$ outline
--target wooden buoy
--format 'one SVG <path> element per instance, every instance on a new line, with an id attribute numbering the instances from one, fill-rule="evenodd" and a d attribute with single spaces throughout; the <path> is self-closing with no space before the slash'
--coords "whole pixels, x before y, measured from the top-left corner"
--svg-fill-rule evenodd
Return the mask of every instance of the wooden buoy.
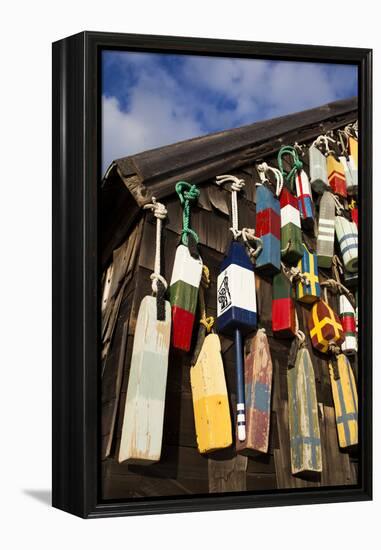
<path id="1" fill-rule="evenodd" d="M 324 301 L 321 300 L 313 305 L 308 323 L 312 345 L 319 351 L 323 353 L 327 353 L 332 345 L 340 346 L 344 339 L 344 335 L 342 326 L 338 317 L 329 305 Z"/>
<path id="2" fill-rule="evenodd" d="M 309 158 L 310 176 L 311 186 L 313 190 L 317 193 L 322 194 L 330 189 L 330 186 L 328 180 L 327 167 L 327 163 L 325 155 L 321 152 L 317 146 L 313 144 L 309 149 Z"/>
<path id="3" fill-rule="evenodd" d="M 166 282 L 160 273 L 160 253 L 161 221 L 166 217 L 166 210 L 164 206 L 153 199 L 153 203 L 145 207 L 151 208 L 156 218 L 156 248 L 154 273 L 151 275 L 153 296 L 144 297 L 139 308 L 136 324 L 122 427 L 120 447 L 118 457 L 119 463 L 124 461 L 135 464 L 148 464 L 160 460 L 162 440 L 167 374 L 171 327 L 171 310 L 169 302 L 164 299 Z"/>
<path id="4" fill-rule="evenodd" d="M 282 338 L 291 338 L 295 336 L 296 329 L 295 326 L 295 313 L 294 290 L 289 280 L 283 272 L 274 275 L 272 289 L 273 293 L 272 298 L 272 330 L 274 336 Z"/>
<path id="5" fill-rule="evenodd" d="M 333 193 L 344 198 L 348 197 L 347 196 L 346 180 L 345 179 L 344 168 L 341 162 L 337 160 L 334 154 L 330 153 L 327 158 L 327 164 L 328 180 Z"/>
<path id="6" fill-rule="evenodd" d="M 348 143 L 349 153 L 353 160 L 353 162 L 356 168 L 358 167 L 358 140 L 353 137 L 354 136 L 349 136 L 348 141 Z"/>
<path id="7" fill-rule="evenodd" d="M 317 258 L 318 266 L 322 268 L 331 268 L 332 260 L 334 253 L 335 216 L 336 209 L 335 200 L 333 194 L 329 192 L 324 192 L 321 198 L 319 208 L 318 236 L 317 241 Z"/>
<path id="8" fill-rule="evenodd" d="M 343 328 L 344 334 L 344 340 L 341 346 L 343 353 L 347 355 L 351 355 L 357 352 L 356 324 L 355 317 L 355 311 L 353 307 L 347 297 L 343 294 L 341 294 L 339 300 L 340 320 Z"/>
<path id="9" fill-rule="evenodd" d="M 291 264 L 296 264 L 303 255 L 302 236 L 301 230 L 300 215 L 296 198 L 287 188 L 283 187 L 280 196 L 281 220 L 281 256 L 284 261 Z"/>
<path id="10" fill-rule="evenodd" d="M 294 366 L 288 369 L 287 374 L 290 440 L 291 462 L 291 471 L 293 475 L 308 472 L 322 472 L 322 459 L 321 444 L 315 381 L 315 375 L 309 353 L 307 348 L 303 346 L 299 349 Z"/>
<path id="11" fill-rule="evenodd" d="M 335 221 L 335 230 L 337 239 L 341 252 L 344 267 L 347 271 L 352 273 L 358 271 L 358 232 L 356 224 L 348 220 L 342 216 L 336 216 Z"/>
<path id="12" fill-rule="evenodd" d="M 256 187 L 256 235 L 262 239 L 263 245 L 262 250 L 257 259 L 255 267 L 257 271 L 269 273 L 279 272 L 280 268 L 280 204 L 278 198 L 275 197 L 270 189 L 263 184 Z"/>
<path id="13" fill-rule="evenodd" d="M 176 348 L 186 351 L 190 350 L 197 300 L 198 290 L 201 278 L 202 268 L 202 259 L 191 256 L 187 246 L 181 244 L 177 247 L 169 291 L 170 301 L 172 308 L 172 345 Z"/>
<path id="14" fill-rule="evenodd" d="M 339 445 L 342 448 L 350 447 L 358 444 L 358 400 L 356 384 L 352 369 L 348 359 L 344 354 L 339 354 L 336 361 L 331 361 L 329 365 L 332 392 L 335 411 Z"/>
<path id="15" fill-rule="evenodd" d="M 160 460 L 162 439 L 164 411 L 171 323 L 171 312 L 169 302 L 165 301 L 165 321 L 158 321 L 156 299 L 147 295 L 142 301 L 139 310 L 136 325 L 128 386 L 123 422 L 119 456 L 119 462 L 125 461 L 136 464 L 148 464 Z"/>
<path id="16" fill-rule="evenodd" d="M 186 182 L 181 182 L 176 183 L 176 191 L 179 196 L 181 204 L 183 207 L 183 226 L 181 238 L 182 243 L 177 247 L 169 290 L 169 294 L 172 311 L 172 343 L 173 347 L 185 351 L 189 351 L 191 343 L 197 302 L 198 291 L 200 283 L 202 271 L 202 261 L 197 251 L 198 236 L 190 227 L 190 202 L 196 200 L 199 195 L 199 191 L 197 187 Z M 189 248 L 189 239 L 192 238 L 193 252 L 192 255 Z"/>
<path id="17" fill-rule="evenodd" d="M 249 353 L 245 359 L 245 390 L 246 412 L 246 438 L 244 442 L 237 439 L 236 450 L 244 454 L 251 454 L 251 452 L 268 453 L 271 410 L 271 398 L 272 376 L 273 370 L 269 346 L 266 334 L 264 329 L 259 329 L 256 334 L 251 340 Z"/>
<path id="18" fill-rule="evenodd" d="M 357 167 L 354 162 L 353 158 L 350 156 L 346 157 L 344 156 L 340 156 L 339 159 L 342 164 L 344 171 L 347 193 L 349 195 L 356 195 L 358 190 L 358 174 Z"/>
<path id="19" fill-rule="evenodd" d="M 303 244 L 304 253 L 302 258 L 299 260 L 298 265 L 299 271 L 301 272 L 302 278 L 297 284 L 296 289 L 296 296 L 298 301 L 306 303 L 312 303 L 320 299 L 320 293 L 321 295 L 318 273 L 317 255 L 309 251 L 305 244 Z"/>
<path id="20" fill-rule="evenodd" d="M 228 396 L 222 359 L 220 341 L 217 334 L 207 334 L 195 365 L 191 368 L 190 373 L 195 425 L 198 449 L 200 453 L 206 453 L 228 447 L 232 444 L 232 430 Z"/>
<path id="21" fill-rule="evenodd" d="M 311 189 L 309 179 L 305 171 L 304 170 L 300 170 L 296 172 L 295 179 L 295 183 L 297 196 L 297 200 L 300 214 L 301 222 L 302 226 L 307 229 L 311 229 L 314 224 L 314 206 L 313 206 Z"/>
<path id="22" fill-rule="evenodd" d="M 253 265 L 249 258 L 245 245 L 237 240 L 241 236 L 245 235 L 249 231 L 245 228 L 239 231 L 238 216 L 237 194 L 244 185 L 244 181 L 234 176 L 228 175 L 221 175 L 216 178 L 218 183 L 231 181 L 232 211 L 232 225 L 230 229 L 234 238 L 227 254 L 221 265 L 217 281 L 217 327 L 219 332 L 234 337 L 235 349 L 236 382 L 237 394 L 237 433 L 239 441 L 244 441 L 246 436 L 244 370 L 242 333 L 246 333 L 257 327 L 257 316 L 255 280 Z"/>

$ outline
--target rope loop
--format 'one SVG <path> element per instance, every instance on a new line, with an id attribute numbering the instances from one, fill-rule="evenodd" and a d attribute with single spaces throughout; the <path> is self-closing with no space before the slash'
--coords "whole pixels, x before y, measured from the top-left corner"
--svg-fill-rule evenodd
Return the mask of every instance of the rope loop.
<path id="1" fill-rule="evenodd" d="M 220 175 L 216 177 L 216 184 L 221 185 L 222 183 L 231 182 L 232 202 L 232 227 L 229 229 L 232 231 L 234 239 L 237 240 L 241 236 L 241 232 L 238 227 L 238 212 L 237 193 L 243 188 L 245 184 L 244 180 L 232 175 L 224 174 L 226 175 Z"/>
<path id="2" fill-rule="evenodd" d="M 192 237 L 196 244 L 197 245 L 199 241 L 198 235 L 194 230 L 190 228 L 190 214 L 191 202 L 197 200 L 200 194 L 200 190 L 198 188 L 195 184 L 190 184 L 185 181 L 180 181 L 176 183 L 175 190 L 179 197 L 181 205 L 183 206 L 183 226 L 181 234 L 181 240 L 184 245 L 188 247 L 189 241 L 189 236 Z"/>
<path id="3" fill-rule="evenodd" d="M 251 228 L 243 228 L 241 232 L 243 241 L 247 247 L 249 252 L 249 256 L 250 256 L 252 260 L 255 260 L 263 249 L 263 242 L 260 238 L 255 235 L 255 230 Z M 255 248 L 250 243 L 255 242 Z"/>
<path id="4" fill-rule="evenodd" d="M 152 203 L 147 204 L 142 207 L 146 210 L 150 209 L 153 213 L 156 219 L 156 244 L 154 266 L 154 270 L 150 277 L 153 285 L 151 285 L 154 296 L 157 296 L 159 292 L 159 288 L 158 284 L 159 280 L 163 286 L 164 290 L 166 290 L 168 286 L 166 280 L 161 274 L 161 243 L 162 221 L 166 218 L 167 214 L 167 210 L 163 203 L 157 202 L 156 198 L 152 196 Z"/>
<path id="5" fill-rule="evenodd" d="M 303 162 L 299 158 L 298 154 L 295 148 L 291 146 L 283 146 L 279 151 L 277 159 L 278 161 L 279 169 L 282 175 L 287 181 L 291 185 L 293 185 L 295 178 L 296 174 L 303 168 Z M 287 155 L 292 157 L 292 166 L 291 171 L 287 173 L 283 165 L 283 157 Z"/>
<path id="6" fill-rule="evenodd" d="M 200 324 L 204 326 L 205 327 L 208 334 L 210 333 L 214 324 L 214 320 L 215 321 L 213 316 L 208 316 L 210 317 L 204 317 L 200 319 Z"/>
<path id="7" fill-rule="evenodd" d="M 267 176 L 267 172 L 272 172 L 276 179 L 276 189 L 275 193 L 278 198 L 283 187 L 284 180 L 282 172 L 279 169 L 269 166 L 265 161 L 257 166 L 257 168 L 262 184 L 267 182 L 271 183 Z"/>

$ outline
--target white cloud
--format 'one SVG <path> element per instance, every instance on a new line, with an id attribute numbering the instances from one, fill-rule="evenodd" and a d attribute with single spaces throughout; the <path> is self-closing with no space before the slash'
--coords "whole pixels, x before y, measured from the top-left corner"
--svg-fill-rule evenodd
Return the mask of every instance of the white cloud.
<path id="1" fill-rule="evenodd" d="M 339 98 L 346 84 L 323 64 L 304 63 L 187 56 L 175 72 L 157 61 L 154 54 L 128 54 L 119 52 L 112 61 L 125 79 L 125 86 L 120 86 L 119 98 L 128 97 L 128 107 L 125 111 L 116 97 L 103 97 L 103 164 L 104 170 L 113 159 L 215 131 L 234 127 L 320 105 Z M 134 79 L 132 86 L 129 75 L 133 65 Z M 351 80 L 347 90 L 354 84 Z"/>

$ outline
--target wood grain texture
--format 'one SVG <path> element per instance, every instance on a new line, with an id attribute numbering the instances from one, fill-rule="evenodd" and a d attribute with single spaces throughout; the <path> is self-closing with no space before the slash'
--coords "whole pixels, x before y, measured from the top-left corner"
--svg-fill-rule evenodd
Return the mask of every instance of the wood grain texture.
<path id="1" fill-rule="evenodd" d="M 137 320 L 125 408 L 119 454 L 119 462 L 127 461 L 131 463 L 147 463 L 159 461 L 161 452 L 167 373 L 171 323 L 170 307 L 169 302 L 165 302 L 165 321 L 157 321 L 156 298 L 147 295 L 141 303 Z"/>
<path id="2" fill-rule="evenodd" d="M 269 346 L 266 334 L 261 328 L 251 340 L 250 352 L 245 359 L 245 395 L 246 417 L 246 440 L 242 441 L 236 440 L 236 446 L 237 452 L 244 454 L 253 452 L 268 453 L 271 413 L 272 363 Z"/>
<path id="3" fill-rule="evenodd" d="M 208 334 L 205 339 L 195 366 L 191 368 L 190 374 L 193 404 L 197 444 L 200 453 L 205 453 L 228 447 L 232 444 L 232 424 L 230 414 L 228 397 L 223 364 L 221 356 L 221 348 L 218 334 Z"/>

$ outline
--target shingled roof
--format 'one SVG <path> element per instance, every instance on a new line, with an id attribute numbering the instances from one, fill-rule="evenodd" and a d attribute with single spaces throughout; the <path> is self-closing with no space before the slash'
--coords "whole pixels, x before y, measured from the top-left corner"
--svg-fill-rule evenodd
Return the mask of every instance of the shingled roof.
<path id="1" fill-rule="evenodd" d="M 104 260 L 110 255 L 113 246 L 121 242 L 138 216 L 142 206 L 154 196 L 158 199 L 167 198 L 175 192 L 175 183 L 180 179 L 202 185 L 219 174 L 233 171 L 267 158 L 275 153 L 284 144 L 308 142 L 320 134 L 343 126 L 357 119 L 357 96 L 349 99 L 329 103 L 316 108 L 244 126 L 191 139 L 118 159 L 112 162 L 106 173 L 102 183 L 101 204 L 101 217 L 103 242 L 102 253 Z"/>

